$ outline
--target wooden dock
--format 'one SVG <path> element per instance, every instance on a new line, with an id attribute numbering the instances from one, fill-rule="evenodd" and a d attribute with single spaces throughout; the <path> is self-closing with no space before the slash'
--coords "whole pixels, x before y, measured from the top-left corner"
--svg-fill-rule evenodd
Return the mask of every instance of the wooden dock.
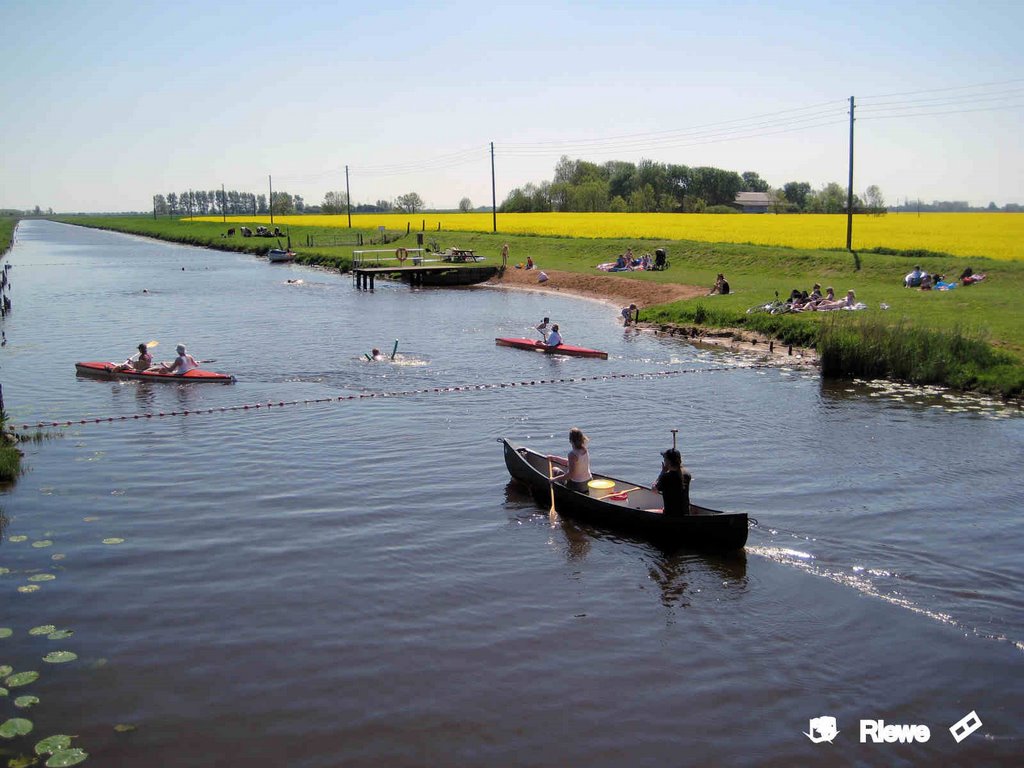
<path id="1" fill-rule="evenodd" d="M 499 268 L 492 266 L 470 266 L 447 264 L 422 264 L 393 266 L 381 265 L 353 267 L 352 273 L 355 286 L 362 290 L 373 290 L 376 277 L 398 279 L 414 287 L 431 286 L 451 286 L 476 284 L 484 282 L 497 274 Z"/>

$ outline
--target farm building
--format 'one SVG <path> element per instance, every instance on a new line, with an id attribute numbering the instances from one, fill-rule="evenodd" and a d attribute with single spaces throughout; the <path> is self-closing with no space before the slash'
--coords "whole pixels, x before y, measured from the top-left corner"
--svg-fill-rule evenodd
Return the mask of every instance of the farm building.
<path id="1" fill-rule="evenodd" d="M 739 192 L 732 206 L 739 208 L 743 213 L 765 213 L 769 211 L 772 204 L 772 199 L 770 194 L 765 192 Z"/>

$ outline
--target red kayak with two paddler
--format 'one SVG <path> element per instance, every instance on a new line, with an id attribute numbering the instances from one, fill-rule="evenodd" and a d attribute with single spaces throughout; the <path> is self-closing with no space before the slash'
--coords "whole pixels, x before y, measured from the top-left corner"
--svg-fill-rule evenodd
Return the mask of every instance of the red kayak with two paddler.
<path id="1" fill-rule="evenodd" d="M 232 383 L 236 380 L 233 375 L 195 368 L 182 374 L 170 373 L 162 373 L 154 371 L 118 370 L 119 365 L 111 362 L 76 362 L 76 374 L 105 379 L 130 379 L 147 381 L 189 383 Z"/>

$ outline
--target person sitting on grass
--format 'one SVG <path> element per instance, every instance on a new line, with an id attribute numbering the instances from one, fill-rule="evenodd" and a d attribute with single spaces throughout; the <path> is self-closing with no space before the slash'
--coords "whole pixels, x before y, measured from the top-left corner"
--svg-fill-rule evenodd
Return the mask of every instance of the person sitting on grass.
<path id="1" fill-rule="evenodd" d="M 728 282 L 725 278 L 723 273 L 718 273 L 714 286 L 708 295 L 727 295 L 730 291 L 730 287 Z"/>
<path id="2" fill-rule="evenodd" d="M 919 265 L 915 265 L 912 272 L 906 275 L 904 281 L 904 287 L 919 287 L 924 274 Z"/>

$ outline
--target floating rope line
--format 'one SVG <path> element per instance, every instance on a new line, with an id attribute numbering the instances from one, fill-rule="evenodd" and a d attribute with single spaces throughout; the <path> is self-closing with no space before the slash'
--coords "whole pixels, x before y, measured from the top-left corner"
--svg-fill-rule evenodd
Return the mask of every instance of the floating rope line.
<path id="1" fill-rule="evenodd" d="M 198 415 L 239 411 L 257 411 L 288 406 L 318 404 L 372 399 L 486 390 L 506 388 L 602 381 L 620 379 L 666 377 L 694 373 L 704 373 L 777 367 L 769 364 L 755 364 L 648 372 L 610 374 L 553 379 L 545 379 L 440 387 L 430 387 L 412 390 L 385 392 L 377 392 L 309 399 L 246 404 L 128 415 L 100 417 L 55 421 L 44 421 L 31 424 L 11 425 L 16 429 L 25 430 L 141 420 L 178 416 Z"/>

